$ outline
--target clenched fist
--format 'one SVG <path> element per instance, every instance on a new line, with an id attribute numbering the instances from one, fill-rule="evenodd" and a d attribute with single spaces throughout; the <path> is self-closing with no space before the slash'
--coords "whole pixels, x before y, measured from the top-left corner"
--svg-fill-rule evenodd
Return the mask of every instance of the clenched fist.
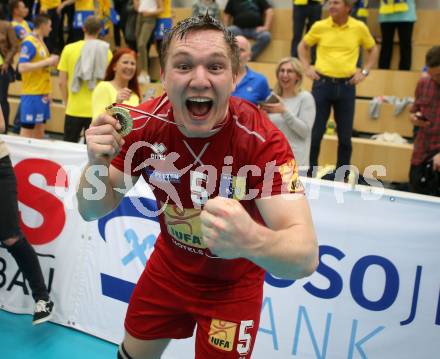
<path id="1" fill-rule="evenodd" d="M 216 197 L 207 201 L 200 215 L 203 240 L 212 253 L 224 259 L 245 258 L 250 258 L 257 252 L 261 244 L 258 239 L 256 234 L 258 225 L 249 215 L 241 204 L 237 200 L 220 197 Z"/>

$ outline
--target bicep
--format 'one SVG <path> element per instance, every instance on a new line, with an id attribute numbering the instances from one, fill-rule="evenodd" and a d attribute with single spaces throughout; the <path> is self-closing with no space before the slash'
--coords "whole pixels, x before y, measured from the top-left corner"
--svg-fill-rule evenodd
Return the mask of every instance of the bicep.
<path id="1" fill-rule="evenodd" d="M 300 225 L 305 226 L 313 226 L 311 214 L 307 199 L 304 194 L 298 193 L 293 193 L 289 194 L 284 194 L 258 199 L 256 201 L 257 206 L 264 221 L 269 228 L 275 230 L 281 230 Z"/>

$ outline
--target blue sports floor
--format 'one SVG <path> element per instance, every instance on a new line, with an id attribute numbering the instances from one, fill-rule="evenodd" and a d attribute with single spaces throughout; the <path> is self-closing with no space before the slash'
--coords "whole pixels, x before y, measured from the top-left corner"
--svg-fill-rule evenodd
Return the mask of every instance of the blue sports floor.
<path id="1" fill-rule="evenodd" d="M 117 346 L 106 341 L 63 326 L 51 323 L 44 323 L 36 326 L 32 326 L 30 315 L 14 314 L 0 309 L 0 358 L 5 359 L 84 359 L 92 358 L 96 359 L 111 358 L 116 359 Z"/>

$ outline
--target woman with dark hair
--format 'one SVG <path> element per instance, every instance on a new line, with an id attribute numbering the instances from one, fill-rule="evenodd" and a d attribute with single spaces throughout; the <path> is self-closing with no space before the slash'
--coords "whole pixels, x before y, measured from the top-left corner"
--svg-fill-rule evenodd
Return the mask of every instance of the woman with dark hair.
<path id="1" fill-rule="evenodd" d="M 136 54 L 133 50 L 126 48 L 121 48 L 116 50 L 111 61 L 106 70 L 105 78 L 95 88 L 92 95 L 92 117 L 95 118 L 104 112 L 106 107 L 116 102 L 136 106 L 140 103 L 141 96 L 138 82 L 136 74 Z"/>

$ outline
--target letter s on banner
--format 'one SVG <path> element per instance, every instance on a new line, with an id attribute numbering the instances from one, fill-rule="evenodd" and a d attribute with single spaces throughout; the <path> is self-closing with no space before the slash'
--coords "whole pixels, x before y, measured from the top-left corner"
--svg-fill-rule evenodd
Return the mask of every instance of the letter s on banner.
<path id="1" fill-rule="evenodd" d="M 34 228 L 27 226 L 23 221 L 21 211 L 20 214 L 20 226 L 30 243 L 39 245 L 48 243 L 58 237 L 65 225 L 66 216 L 63 204 L 59 199 L 50 193 L 30 183 L 29 179 L 32 174 L 39 174 L 44 177 L 48 186 L 68 187 L 67 174 L 61 177 L 66 180 L 57 184 L 57 175 L 59 171 L 64 171 L 60 165 L 52 161 L 43 159 L 34 159 L 26 159 L 17 163 L 14 169 L 17 177 L 18 200 L 25 205 L 33 209 L 41 214 L 43 218 L 43 222 L 41 226 Z"/>

